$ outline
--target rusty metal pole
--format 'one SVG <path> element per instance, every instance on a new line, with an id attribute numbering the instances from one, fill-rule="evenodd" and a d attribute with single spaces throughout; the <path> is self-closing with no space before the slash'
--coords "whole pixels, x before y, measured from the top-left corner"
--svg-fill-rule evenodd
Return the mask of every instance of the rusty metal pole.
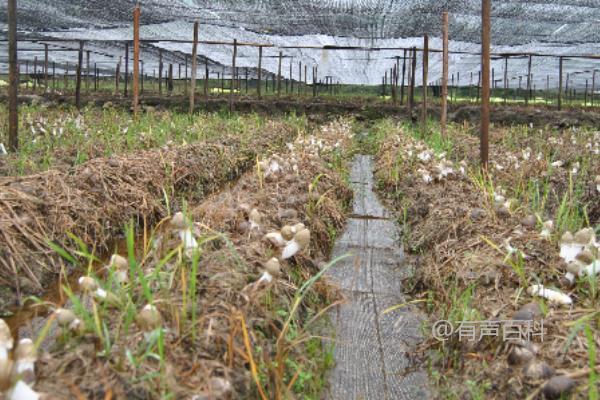
<path id="1" fill-rule="evenodd" d="M 449 21 L 448 12 L 443 12 L 442 19 L 443 52 L 442 61 L 443 66 L 441 96 L 441 134 L 444 139 L 447 135 L 447 109 L 448 77 L 449 67 L 448 69 L 449 59 L 449 54 L 448 50 L 449 42 Z"/>
<path id="2" fill-rule="evenodd" d="M 75 101 L 77 110 L 81 108 L 81 91 L 82 77 L 83 57 L 84 41 L 79 41 L 78 63 L 76 73 L 76 101 Z"/>
<path id="3" fill-rule="evenodd" d="M 403 49 L 403 59 L 402 72 L 402 76 L 400 90 L 400 105 L 403 105 L 404 103 L 405 80 L 406 66 L 406 59 L 407 49 Z"/>
<path id="4" fill-rule="evenodd" d="M 18 75 L 17 42 L 17 9 L 16 0 L 8 0 L 7 10 L 8 26 L 8 37 L 9 47 L 8 51 L 9 65 L 9 77 L 8 100 L 9 121 L 8 140 L 8 150 L 14 152 L 18 151 L 19 144 L 18 137 Z"/>
<path id="5" fill-rule="evenodd" d="M 45 92 L 48 92 L 48 69 L 49 59 L 48 44 L 44 44 L 44 74 L 45 88 Z M 88 59 L 88 64 L 89 62 L 89 57 Z"/>
<path id="6" fill-rule="evenodd" d="M 428 75 L 429 53 L 429 41 L 428 34 L 424 34 L 423 51 L 423 59 L 422 74 L 423 72 L 422 81 L 423 79 L 422 86 L 423 87 L 422 94 L 422 112 L 421 119 L 422 129 L 422 133 L 427 133 L 428 100 Z"/>
<path id="7" fill-rule="evenodd" d="M 558 98 L 557 100 L 558 104 L 558 110 L 560 111 L 562 108 L 562 99 L 563 79 L 563 58 L 561 55 L 559 58 L 559 77 Z"/>
<path id="8" fill-rule="evenodd" d="M 531 101 L 532 93 L 532 79 L 531 75 L 532 65 L 532 56 L 530 53 L 528 56 L 528 71 L 526 85 L 527 83 L 527 91 L 528 93 L 526 97 L 526 106 Z"/>
<path id="9" fill-rule="evenodd" d="M 199 22 L 195 20 L 193 31 L 192 61 L 191 72 L 191 77 L 189 97 L 189 103 L 190 107 L 189 110 L 190 114 L 194 114 L 195 104 L 195 90 L 197 71 L 197 50 L 198 42 L 199 26 Z"/>
<path id="10" fill-rule="evenodd" d="M 124 97 L 128 97 L 129 76 L 129 42 L 125 42 L 125 59 L 124 80 Z"/>
<path id="11" fill-rule="evenodd" d="M 232 68 L 232 75 L 230 92 L 229 101 L 229 111 L 232 112 L 234 108 L 234 101 L 235 84 L 236 59 L 237 57 L 237 39 L 234 39 L 233 42 Z"/>
<path id="12" fill-rule="evenodd" d="M 257 95 L 259 99 L 261 99 L 262 91 L 261 85 L 262 75 L 262 61 L 263 47 L 259 46 L 258 68 L 257 75 Z"/>
<path id="13" fill-rule="evenodd" d="M 416 65 L 416 56 L 417 52 L 416 47 L 412 47 L 411 74 L 410 72 L 411 77 L 409 91 L 409 100 L 408 98 L 409 106 L 409 117 L 412 119 L 414 104 L 415 87 Z"/>
<path id="14" fill-rule="evenodd" d="M 140 16 L 141 10 L 139 1 L 134 9 L 133 45 L 134 43 L 133 87 L 133 109 L 134 115 L 137 115 L 139 111 L 139 90 L 140 56 Z"/>
<path id="15" fill-rule="evenodd" d="M 484 170 L 487 170 L 489 161 L 489 143 L 488 139 L 489 135 L 490 113 L 490 58 L 491 4 L 491 0 L 482 0 L 482 96 L 480 149 L 481 165 Z"/>
<path id="16" fill-rule="evenodd" d="M 278 65 L 277 84 L 277 97 L 280 97 L 281 93 L 281 81 L 282 61 L 282 53 L 280 50 L 278 59 Z"/>

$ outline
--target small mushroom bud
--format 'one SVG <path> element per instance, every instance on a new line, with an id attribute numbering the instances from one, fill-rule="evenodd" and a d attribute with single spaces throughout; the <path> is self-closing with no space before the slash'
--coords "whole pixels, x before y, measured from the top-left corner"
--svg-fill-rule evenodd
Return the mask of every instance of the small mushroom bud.
<path id="1" fill-rule="evenodd" d="M 537 223 L 537 218 L 533 215 L 530 214 L 523 218 L 521 222 L 523 226 L 530 227 L 530 228 L 535 227 L 535 226 Z"/>
<path id="2" fill-rule="evenodd" d="M 55 312 L 57 323 L 59 326 L 64 328 L 69 326 L 76 318 L 75 314 L 71 311 L 72 310 L 62 308 L 58 308 Z"/>
<path id="3" fill-rule="evenodd" d="M 143 331 L 148 332 L 152 331 L 162 326 L 162 318 L 160 313 L 154 305 L 148 304 L 137 314 L 136 321 L 138 325 Z"/>
<path id="4" fill-rule="evenodd" d="M 571 378 L 567 376 L 563 375 L 558 375 L 550 379 L 543 387 L 542 391 L 546 399 L 552 400 L 561 398 L 565 395 L 569 393 L 576 386 L 576 382 Z"/>
<path id="5" fill-rule="evenodd" d="M 68 327 L 71 332 L 76 335 L 82 335 L 85 331 L 85 326 L 83 322 L 79 319 L 76 318 L 70 323 Z"/>
<path id="6" fill-rule="evenodd" d="M 592 228 L 584 228 L 586 229 L 582 229 L 575 234 L 574 238 L 574 242 L 577 244 L 585 246 L 591 243 L 594 237 L 594 232 Z"/>
<path id="7" fill-rule="evenodd" d="M 534 359 L 535 354 L 532 348 L 519 346 L 514 346 L 511 350 L 507 358 L 508 363 L 511 365 L 521 365 L 525 364 Z"/>
<path id="8" fill-rule="evenodd" d="M 113 254 L 110 260 L 110 262 L 109 266 L 113 266 L 118 270 L 127 270 L 129 267 L 129 263 L 127 259 L 117 254 Z"/>
<path id="9" fill-rule="evenodd" d="M 310 243 L 310 232 L 308 229 L 304 229 L 300 231 L 294 236 L 294 240 L 299 244 L 301 249 L 304 249 L 308 247 Z"/>
<path id="10" fill-rule="evenodd" d="M 13 370 L 13 382 L 20 379 L 30 384 L 35 382 L 35 363 L 37 360 L 37 353 L 33 340 L 26 338 L 20 340 L 15 350 Z"/>
<path id="11" fill-rule="evenodd" d="M 6 353 L 13 348 L 14 342 L 11 332 L 9 327 L 3 319 L 0 319 L 0 359 L 5 358 Z"/>
<path id="12" fill-rule="evenodd" d="M 182 212 L 177 212 L 177 213 L 173 215 L 169 222 L 170 227 L 177 230 L 180 230 L 188 228 L 188 223 L 185 216 Z"/>
<path id="13" fill-rule="evenodd" d="M 286 225 L 280 231 L 283 238 L 288 241 L 293 239 L 294 234 L 294 230 L 292 226 Z"/>
<path id="14" fill-rule="evenodd" d="M 532 321 L 542 316 L 542 310 L 537 302 L 531 302 L 524 305 L 514 314 L 513 319 L 514 320 L 528 321 Z"/>
<path id="15" fill-rule="evenodd" d="M 523 369 L 523 373 L 528 379 L 535 380 L 545 380 L 551 378 L 555 373 L 554 369 L 544 362 L 533 359 Z"/>
<path id="16" fill-rule="evenodd" d="M 297 223 L 292 227 L 293 229 L 293 233 L 295 234 L 301 231 L 302 230 L 306 229 L 306 226 L 302 223 Z"/>
<path id="17" fill-rule="evenodd" d="M 87 277 L 80 277 L 78 281 L 80 287 L 83 292 L 86 293 L 92 292 L 97 290 L 98 288 L 98 284 L 94 278 L 85 276 Z"/>
<path id="18" fill-rule="evenodd" d="M 584 250 L 576 256 L 576 261 L 578 261 L 584 265 L 588 265 L 593 263 L 594 261 L 594 257 L 591 251 L 587 250 Z"/>
<path id="19" fill-rule="evenodd" d="M 276 278 L 277 278 L 282 275 L 281 274 L 281 266 L 279 260 L 276 258 L 272 258 L 266 263 L 265 264 L 265 270 L 272 276 Z"/>

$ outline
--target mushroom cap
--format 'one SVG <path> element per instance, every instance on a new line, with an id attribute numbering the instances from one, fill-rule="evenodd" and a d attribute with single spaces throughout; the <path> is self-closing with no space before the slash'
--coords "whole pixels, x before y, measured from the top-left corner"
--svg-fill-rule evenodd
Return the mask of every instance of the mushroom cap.
<path id="1" fill-rule="evenodd" d="M 527 347 L 518 346 L 514 346 L 508 355 L 507 360 L 509 364 L 514 365 L 521 365 L 529 362 L 534 359 L 535 355 L 534 351 Z"/>
<path id="2" fill-rule="evenodd" d="M 283 227 L 282 228 L 280 232 L 283 238 L 288 241 L 293 239 L 294 235 L 294 228 L 291 226 L 287 225 Z"/>
<path id="3" fill-rule="evenodd" d="M 552 230 L 554 226 L 554 224 L 552 220 L 548 220 L 543 223 L 543 228 L 547 229 L 548 230 Z"/>
<path id="4" fill-rule="evenodd" d="M 265 264 L 265 269 L 268 273 L 274 277 L 279 277 L 281 274 L 281 267 L 280 263 L 278 259 L 273 257 L 268 261 Z"/>
<path id="5" fill-rule="evenodd" d="M 299 232 L 304 229 L 306 229 L 306 226 L 302 223 L 297 223 L 292 227 L 293 229 L 293 233 L 295 234 Z"/>
<path id="6" fill-rule="evenodd" d="M 160 313 L 154 305 L 148 304 L 137 314 L 136 321 L 140 328 L 145 331 L 151 331 L 160 327 L 162 323 L 162 318 Z"/>
<path id="7" fill-rule="evenodd" d="M 98 284 L 94 278 L 87 276 L 83 277 L 80 277 L 78 281 L 80 287 L 82 291 L 86 292 L 90 292 L 94 291 L 98 288 Z"/>
<path id="8" fill-rule="evenodd" d="M 18 361 L 22 360 L 26 361 L 35 362 L 37 359 L 37 351 L 34 344 L 32 340 L 28 338 L 24 338 L 19 341 L 15 350 L 14 355 L 15 360 Z"/>
<path id="9" fill-rule="evenodd" d="M 125 270 L 129 268 L 129 264 L 128 260 L 124 257 L 119 255 L 120 254 L 113 254 L 111 257 L 109 266 L 114 266 L 119 270 Z"/>
<path id="10" fill-rule="evenodd" d="M 521 222 L 523 226 L 531 227 L 535 227 L 535 226 L 537 222 L 537 218 L 533 215 L 530 214 L 523 218 Z"/>
<path id="11" fill-rule="evenodd" d="M 9 350 L 13 348 L 14 342 L 11 332 L 9 327 L 3 319 L 0 319 L 0 346 L 4 346 L 5 348 Z"/>
<path id="12" fill-rule="evenodd" d="M 593 263 L 595 258 L 591 251 L 585 249 L 576 256 L 576 260 L 584 265 L 588 265 Z"/>
<path id="13" fill-rule="evenodd" d="M 542 316 L 542 312 L 541 308 L 537 302 L 531 302 L 522 306 L 513 316 L 513 320 L 531 321 Z"/>
<path id="14" fill-rule="evenodd" d="M 550 399 L 560 399 L 563 395 L 568 393 L 576 386 L 576 382 L 571 378 L 565 375 L 558 375 L 550 379 L 544 386 L 542 390 L 545 398 Z"/>
<path id="15" fill-rule="evenodd" d="M 249 214 L 249 220 L 257 224 L 260 224 L 262 221 L 262 216 L 258 210 L 253 208 Z"/>
<path id="16" fill-rule="evenodd" d="M 169 224 L 172 228 L 180 230 L 180 229 L 184 229 L 188 227 L 188 224 L 185 215 L 181 212 L 176 212 L 172 217 L 169 222 Z"/>
<path id="17" fill-rule="evenodd" d="M 551 378 L 555 374 L 555 370 L 545 362 L 532 359 L 523 369 L 523 374 L 528 378 L 534 380 L 543 380 Z"/>
<path id="18" fill-rule="evenodd" d="M 65 327 L 72 323 L 76 318 L 74 312 L 68 309 L 63 308 L 60 308 L 56 309 L 54 313 L 55 313 L 58 325 L 62 327 Z"/>
<path id="19" fill-rule="evenodd" d="M 307 248 L 310 243 L 310 231 L 307 229 L 302 229 L 304 230 L 300 230 L 294 237 L 294 240 L 299 244 L 302 249 Z"/>
<path id="20" fill-rule="evenodd" d="M 583 245 L 586 245 L 594 241 L 593 240 L 595 235 L 593 229 L 589 228 L 584 228 L 579 231 L 575 234 L 574 239 L 575 243 Z"/>
<path id="21" fill-rule="evenodd" d="M 573 235 L 570 231 L 566 231 L 562 236 L 560 242 L 561 244 L 566 243 L 573 243 L 574 239 Z"/>

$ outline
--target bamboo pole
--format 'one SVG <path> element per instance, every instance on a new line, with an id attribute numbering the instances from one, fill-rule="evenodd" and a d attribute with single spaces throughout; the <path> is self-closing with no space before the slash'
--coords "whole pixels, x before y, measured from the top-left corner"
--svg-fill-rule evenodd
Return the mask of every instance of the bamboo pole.
<path id="1" fill-rule="evenodd" d="M 448 55 L 449 35 L 449 21 L 448 12 L 444 12 L 442 16 L 442 25 L 443 47 L 443 54 L 442 59 L 443 66 L 441 96 L 442 96 L 441 103 L 441 134 L 444 139 L 447 135 L 447 111 L 448 73 L 449 53 Z"/>
<path id="2" fill-rule="evenodd" d="M 9 47 L 8 51 L 9 65 L 9 78 L 8 101 L 9 118 L 8 119 L 9 124 L 8 137 L 8 151 L 17 152 L 19 147 L 18 132 L 18 75 L 17 42 L 17 9 L 16 0 L 8 0 L 7 8 L 8 26 L 8 37 Z"/>
<path id="3" fill-rule="evenodd" d="M 81 108 L 81 91 L 82 77 L 83 57 L 84 41 L 79 41 L 78 63 L 76 73 L 76 89 L 75 98 L 76 108 L 79 109 Z"/>
<path id="4" fill-rule="evenodd" d="M 189 95 L 189 106 L 190 104 L 189 113 L 193 115 L 195 108 L 195 90 L 197 71 L 197 52 L 199 29 L 199 22 L 195 20 L 193 31 L 192 59 L 191 74 L 190 90 Z"/>
<path id="5" fill-rule="evenodd" d="M 487 170 L 489 161 L 489 143 L 490 105 L 490 39 L 491 23 L 490 19 L 491 9 L 491 0 L 482 0 L 482 88 L 481 123 L 480 152 L 482 169 Z"/>
<path id="6" fill-rule="evenodd" d="M 237 39 L 234 39 L 233 44 L 232 67 L 232 75 L 230 92 L 229 99 L 229 111 L 232 112 L 234 108 L 234 97 L 235 97 L 234 93 L 236 89 L 235 80 L 236 63 L 237 53 Z"/>
<path id="7" fill-rule="evenodd" d="M 428 76 L 429 54 L 429 39 L 428 34 L 425 34 L 424 37 L 423 53 L 422 78 L 423 82 L 422 83 L 423 90 L 422 91 L 422 113 L 421 117 L 422 131 L 423 133 L 427 133 L 428 100 Z"/>
<path id="8" fill-rule="evenodd" d="M 141 11 L 140 4 L 139 1 L 134 9 L 134 30 L 133 34 L 134 38 L 134 54 L 133 77 L 133 110 L 136 115 L 139 111 L 139 84 L 140 50 L 140 15 Z"/>

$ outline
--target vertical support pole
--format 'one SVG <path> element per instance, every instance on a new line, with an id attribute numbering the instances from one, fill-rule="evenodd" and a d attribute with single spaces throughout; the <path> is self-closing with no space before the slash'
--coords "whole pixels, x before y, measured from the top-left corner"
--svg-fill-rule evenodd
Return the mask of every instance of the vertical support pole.
<path id="1" fill-rule="evenodd" d="M 504 56 L 504 62 L 505 60 L 504 67 L 504 97 L 503 101 L 506 106 L 508 95 L 508 56 Z"/>
<path id="2" fill-rule="evenodd" d="M 208 57 L 207 58 L 206 56 L 204 66 L 205 64 L 204 84 L 203 92 L 204 96 L 205 103 L 208 104 L 208 99 L 210 83 L 210 74 L 209 70 Z"/>
<path id="3" fill-rule="evenodd" d="M 171 96 L 174 89 L 173 72 L 173 64 L 171 63 L 169 63 L 168 72 L 168 76 L 167 85 L 168 95 Z"/>
<path id="4" fill-rule="evenodd" d="M 144 71 L 144 61 L 142 60 L 140 60 L 141 68 L 141 72 L 140 76 L 141 80 L 141 92 L 139 93 L 143 94 L 144 92 L 144 82 L 146 78 Z M 139 106 L 139 101 L 138 104 Z"/>
<path id="5" fill-rule="evenodd" d="M 97 67 L 97 63 L 94 63 L 94 91 L 96 92 L 98 91 L 98 87 L 99 71 Z M 53 76 L 54 78 L 55 70 L 55 65 L 53 61 Z"/>
<path id="6" fill-rule="evenodd" d="M 37 88 L 38 76 L 37 66 L 38 64 L 38 60 L 37 56 L 34 57 L 33 70 L 33 91 L 35 92 Z"/>
<path id="7" fill-rule="evenodd" d="M 588 89 L 589 88 L 588 83 L 588 79 L 586 79 L 585 84 L 584 101 L 584 107 L 587 107 Z"/>
<path id="8" fill-rule="evenodd" d="M 262 87 L 261 89 L 262 69 L 262 63 L 263 47 L 259 45 L 258 69 L 257 74 L 257 95 L 259 99 L 261 99 L 261 95 Z"/>
<path id="9" fill-rule="evenodd" d="M 229 100 L 229 111 L 232 112 L 234 108 L 234 93 L 236 89 L 235 80 L 236 63 L 237 53 L 237 39 L 234 39 L 233 44 L 232 67 L 232 76 Z"/>
<path id="10" fill-rule="evenodd" d="M 307 70 L 307 66 L 305 63 L 304 68 L 304 84 L 305 88 L 304 92 L 306 92 L 307 84 L 308 86 Z"/>
<path id="11" fill-rule="evenodd" d="M 129 42 L 125 42 L 125 60 L 124 81 L 124 97 L 128 96 L 129 73 Z"/>
<path id="12" fill-rule="evenodd" d="M 277 84 L 277 97 L 280 97 L 281 93 L 281 81 L 282 61 L 282 53 L 280 50 L 279 55 L 278 65 Z"/>
<path id="13" fill-rule="evenodd" d="M 591 105 L 593 108 L 595 104 L 594 104 L 596 85 L 596 74 L 597 70 L 594 69 L 593 72 L 592 77 L 591 96 Z"/>
<path id="14" fill-rule="evenodd" d="M 546 93 L 545 95 L 546 105 L 548 105 L 549 99 L 550 80 L 550 76 L 548 75 L 547 75 L 546 84 Z"/>
<path id="15" fill-rule="evenodd" d="M 115 96 L 118 96 L 119 92 L 120 71 L 121 61 L 121 59 L 120 58 L 118 64 L 117 62 L 115 77 Z"/>
<path id="16" fill-rule="evenodd" d="M 86 50 L 86 75 L 85 79 L 86 85 L 86 93 L 89 93 L 90 89 L 90 77 L 91 71 L 90 58 L 91 54 L 90 50 Z"/>
<path id="17" fill-rule="evenodd" d="M 302 81 L 302 63 L 303 62 L 299 61 L 299 68 L 298 73 L 299 71 L 298 88 L 298 95 L 302 94 L 301 93 Z"/>
<path id="18" fill-rule="evenodd" d="M 408 98 L 409 106 L 409 117 L 412 119 L 414 104 L 415 86 L 416 64 L 416 56 L 417 52 L 416 47 L 412 48 L 411 72 L 411 78 L 409 90 L 409 100 Z"/>
<path id="19" fill-rule="evenodd" d="M 563 80 L 563 58 L 561 55 L 559 58 L 559 78 L 558 97 L 557 102 L 559 112 L 562 108 L 562 100 Z"/>
<path id="20" fill-rule="evenodd" d="M 490 113 L 490 58 L 491 4 L 491 0 L 482 0 L 482 98 L 481 121 L 480 153 L 481 161 L 481 167 L 487 171 L 489 159 L 489 143 L 488 139 L 489 135 Z"/>
<path id="21" fill-rule="evenodd" d="M 186 54 L 184 58 L 185 58 L 185 83 L 184 85 L 185 93 L 188 93 L 188 55 Z"/>
<path id="22" fill-rule="evenodd" d="M 386 69 L 383 79 L 382 90 L 382 95 L 385 99 L 386 93 L 386 89 L 388 73 Z"/>
<path id="23" fill-rule="evenodd" d="M 133 45 L 134 45 L 133 86 L 133 109 L 134 115 L 137 115 L 139 111 L 139 85 L 140 51 L 140 15 L 141 11 L 140 4 L 138 1 L 134 10 Z"/>
<path id="24" fill-rule="evenodd" d="M 57 90 L 56 89 L 56 66 L 54 60 L 52 63 L 52 81 L 53 91 Z"/>
<path id="25" fill-rule="evenodd" d="M 293 94 L 294 90 L 293 70 L 293 58 L 290 58 L 289 73 L 290 79 L 289 77 L 290 83 L 290 93 Z"/>
<path id="26" fill-rule="evenodd" d="M 8 51 L 9 65 L 9 78 L 8 101 L 9 121 L 8 140 L 8 150 L 14 152 L 18 151 L 19 144 L 18 137 L 18 75 L 17 42 L 17 7 L 16 0 L 8 0 L 7 8 L 8 26 L 8 37 L 9 47 Z"/>
<path id="27" fill-rule="evenodd" d="M 76 73 L 76 89 L 75 98 L 76 108 L 79 109 L 81 108 L 81 91 L 82 77 L 83 57 L 84 41 L 79 41 L 78 63 Z"/>
<path id="28" fill-rule="evenodd" d="M 159 49 L 159 63 L 158 80 L 159 90 L 159 94 L 162 94 L 163 74 L 163 54 L 162 49 Z"/>
<path id="29" fill-rule="evenodd" d="M 423 89 L 422 93 L 422 112 L 421 117 L 422 133 L 427 133 L 427 126 L 428 104 L 428 74 L 429 52 L 429 41 L 428 34 L 424 34 L 423 54 L 422 79 L 423 80 L 422 85 Z"/>
<path id="30" fill-rule="evenodd" d="M 442 138 L 445 138 L 447 134 L 447 109 L 448 77 L 448 72 L 449 54 L 448 50 L 449 40 L 449 23 L 448 12 L 443 12 L 442 19 L 443 52 L 442 62 L 443 64 L 441 96 L 441 134 Z"/>
<path id="31" fill-rule="evenodd" d="M 400 90 L 400 104 L 403 105 L 404 103 L 405 80 L 406 66 L 406 61 L 407 49 L 403 49 L 403 59 L 402 72 L 402 76 Z"/>
<path id="32" fill-rule="evenodd" d="M 48 92 L 48 67 L 49 59 L 48 44 L 44 44 L 44 75 L 45 87 L 45 91 Z M 89 51 L 88 53 L 88 66 L 89 64 Z"/>
<path id="33" fill-rule="evenodd" d="M 316 97 L 318 93 L 317 83 L 318 75 L 318 66 L 314 66 L 313 69 L 313 97 Z"/>
<path id="34" fill-rule="evenodd" d="M 530 101 L 532 101 L 532 56 L 530 53 L 528 56 L 528 67 L 527 86 L 527 90 L 528 92 L 526 104 Z"/>
<path id="35" fill-rule="evenodd" d="M 191 77 L 189 97 L 189 113 L 192 114 L 194 113 L 195 105 L 195 90 L 197 71 L 197 48 L 198 44 L 199 22 L 197 21 L 194 22 L 193 35 L 192 56 Z"/>

